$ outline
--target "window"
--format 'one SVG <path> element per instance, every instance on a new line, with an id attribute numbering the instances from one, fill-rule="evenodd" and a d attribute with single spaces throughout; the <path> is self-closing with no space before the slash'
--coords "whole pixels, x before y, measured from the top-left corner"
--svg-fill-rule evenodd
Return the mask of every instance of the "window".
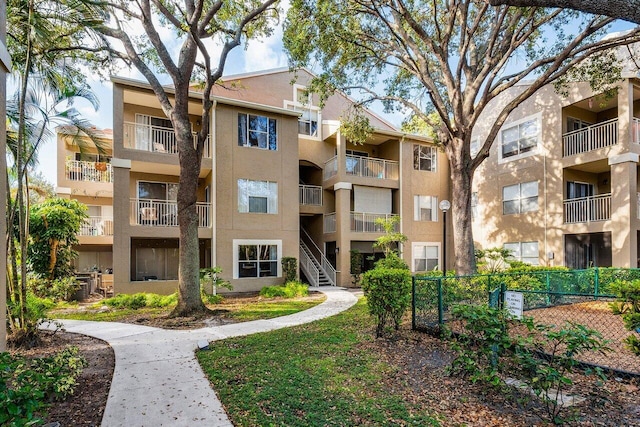
<path id="1" fill-rule="evenodd" d="M 537 147 L 540 131 L 539 121 L 538 118 L 526 120 L 505 129 L 501 131 L 501 158 L 515 157 L 532 151 Z"/>
<path id="2" fill-rule="evenodd" d="M 536 180 L 532 182 L 524 183 L 503 187 L 503 215 L 537 211 L 538 209 L 538 184 Z"/>
<path id="3" fill-rule="evenodd" d="M 282 245 L 282 240 L 233 240 L 234 254 L 234 278 L 281 277 L 281 267 L 279 261 L 281 257 Z"/>
<path id="4" fill-rule="evenodd" d="M 437 221 L 437 216 L 438 198 L 433 196 L 428 196 L 414 195 L 414 221 Z"/>
<path id="5" fill-rule="evenodd" d="M 111 161 L 111 156 L 103 155 L 99 154 L 77 153 L 75 153 L 75 160 L 78 161 L 99 162 L 110 163 Z"/>
<path id="6" fill-rule="evenodd" d="M 417 242 L 413 244 L 413 272 L 419 272 L 430 271 L 440 269 L 439 265 L 440 243 L 429 243 Z"/>
<path id="7" fill-rule="evenodd" d="M 504 243 L 503 248 L 511 251 L 510 259 L 519 261 L 533 265 L 539 265 L 539 255 L 538 242 L 515 242 L 511 243 Z"/>
<path id="8" fill-rule="evenodd" d="M 136 137 L 135 148 L 141 150 L 162 153 L 166 153 L 177 154 L 177 145 L 172 123 L 167 117 L 163 118 L 140 114 L 136 114 Z"/>
<path id="9" fill-rule="evenodd" d="M 567 120 L 567 132 L 570 132 L 578 130 L 584 129 L 592 125 L 594 123 L 587 122 L 583 120 L 570 117 L 568 117 Z"/>
<path id="10" fill-rule="evenodd" d="M 268 150 L 277 150 L 277 141 L 276 120 L 262 116 L 241 113 L 238 116 L 238 146 L 253 147 Z"/>
<path id="11" fill-rule="evenodd" d="M 238 211 L 242 213 L 260 213 L 277 214 L 277 207 L 278 203 L 277 194 L 277 183 L 266 181 L 259 181 L 240 179 L 238 181 Z"/>
<path id="12" fill-rule="evenodd" d="M 420 145 L 413 145 L 414 163 L 414 170 L 429 171 L 434 172 L 436 171 L 437 157 L 437 152 L 435 147 Z"/>
<path id="13" fill-rule="evenodd" d="M 138 199 L 172 201 L 176 201 L 179 185 L 178 183 L 151 182 L 139 181 L 138 184 Z"/>
<path id="14" fill-rule="evenodd" d="M 175 280 L 178 280 L 179 248 L 179 243 L 178 239 L 159 239 L 131 238 L 131 281 Z M 199 239 L 199 251 L 200 255 L 199 264 L 200 268 L 210 267 L 211 239 Z"/>
<path id="15" fill-rule="evenodd" d="M 313 105 L 313 94 L 306 93 L 306 89 L 304 86 L 294 85 L 293 96 L 293 102 L 289 101 L 284 101 L 285 108 L 302 113 L 298 121 L 298 133 L 301 135 L 305 135 L 320 139 L 320 134 L 321 128 L 318 126 L 321 121 L 321 112 L 319 107 Z"/>

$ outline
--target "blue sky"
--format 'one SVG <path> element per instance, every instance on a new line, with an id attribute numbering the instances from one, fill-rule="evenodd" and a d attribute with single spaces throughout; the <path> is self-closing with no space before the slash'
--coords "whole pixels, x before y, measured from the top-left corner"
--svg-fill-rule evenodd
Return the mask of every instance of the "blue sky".
<path id="1" fill-rule="evenodd" d="M 283 49 L 282 38 L 282 27 L 277 27 L 271 37 L 261 40 L 251 41 L 247 47 L 241 46 L 233 50 L 229 56 L 225 71 L 226 75 L 257 71 L 287 66 L 287 58 Z M 112 103 L 111 82 L 100 81 L 97 77 L 89 77 L 89 82 L 100 101 L 100 107 L 97 112 L 86 102 L 77 102 L 75 106 L 84 116 L 99 128 L 112 128 Z M 49 181 L 56 185 L 57 164 L 55 138 L 43 144 L 39 156 L 40 162 L 37 168 L 45 177 Z M 393 124 L 399 126 L 403 117 L 398 113 L 391 116 L 382 112 L 382 106 L 373 107 L 374 111 L 387 119 Z M 137 71 L 122 68 L 117 75 L 135 78 L 143 80 Z M 621 21 L 613 25 L 612 31 L 619 31 L 631 28 L 631 24 Z M 165 31 L 165 39 L 171 39 L 172 34 Z M 176 42 L 174 46 L 177 55 L 180 45 Z M 216 52 L 212 48 L 210 52 Z"/>

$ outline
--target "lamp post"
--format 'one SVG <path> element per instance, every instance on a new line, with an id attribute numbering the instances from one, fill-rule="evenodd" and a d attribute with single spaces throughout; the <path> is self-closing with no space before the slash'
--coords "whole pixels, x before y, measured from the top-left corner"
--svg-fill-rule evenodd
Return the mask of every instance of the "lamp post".
<path id="1" fill-rule="evenodd" d="M 446 268 L 447 266 L 446 261 L 446 257 L 447 227 L 447 211 L 451 208 L 451 204 L 447 199 L 440 201 L 439 206 L 440 209 L 443 213 L 443 233 L 442 254 L 443 266 L 442 270 L 443 272 L 443 276 L 446 275 Z"/>

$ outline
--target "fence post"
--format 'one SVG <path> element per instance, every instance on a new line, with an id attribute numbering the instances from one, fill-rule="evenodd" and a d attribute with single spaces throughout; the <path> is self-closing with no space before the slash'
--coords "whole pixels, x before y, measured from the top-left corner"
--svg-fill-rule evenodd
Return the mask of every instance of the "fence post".
<path id="1" fill-rule="evenodd" d="M 597 267 L 595 267 L 594 282 L 594 292 L 595 300 L 599 299 L 598 298 L 599 288 L 599 268 Z"/>
<path id="2" fill-rule="evenodd" d="M 437 284 L 438 290 L 438 322 L 440 326 L 443 325 L 444 321 L 444 315 L 443 310 L 444 312 L 443 301 L 442 279 L 443 278 L 438 278 Z"/>
<path id="3" fill-rule="evenodd" d="M 416 289 L 415 276 L 412 276 L 412 330 L 416 330 L 416 310 L 415 291 Z"/>
<path id="4" fill-rule="evenodd" d="M 506 291 L 506 282 L 505 284 L 504 281 L 501 284 L 500 290 L 499 301 L 499 308 L 502 309 L 504 308 L 504 299 Z"/>
<path id="5" fill-rule="evenodd" d="M 546 285 L 547 292 L 546 297 L 546 304 L 549 305 L 550 303 L 550 290 L 551 292 L 550 285 L 550 274 L 548 271 L 545 273 Z"/>

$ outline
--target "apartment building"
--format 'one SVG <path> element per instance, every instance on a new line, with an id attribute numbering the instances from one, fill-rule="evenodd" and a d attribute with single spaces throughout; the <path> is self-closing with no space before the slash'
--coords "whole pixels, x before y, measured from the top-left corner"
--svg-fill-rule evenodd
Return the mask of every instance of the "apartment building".
<path id="1" fill-rule="evenodd" d="M 344 94 L 333 95 L 321 108 L 315 95 L 306 96 L 305 89 L 312 76 L 307 70 L 299 70 L 295 85 L 287 68 L 227 77 L 213 92 L 215 105 L 211 114 L 212 130 L 204 154 L 198 192 L 200 267 L 220 266 L 236 292 L 259 290 L 262 286 L 282 283 L 281 257 L 292 256 L 299 259 L 301 276 L 313 285 L 351 285 L 351 250 L 362 252 L 366 269 L 380 253 L 372 244 L 383 234 L 375 219 L 400 216 L 399 229 L 410 238 L 401 251 L 414 272 L 441 268 L 443 225 L 437 202 L 449 197 L 448 164 L 445 156 L 428 138 L 406 135 L 373 113 L 367 113 L 375 131 L 364 144 L 353 144 L 340 132 L 340 119 L 354 103 Z M 90 220 L 80 233 L 78 270 L 112 271 L 115 292 L 172 292 L 177 288 L 178 236 L 176 193 L 179 173 L 177 150 L 170 123 L 147 84 L 123 78 L 113 78 L 114 107 L 112 140 L 105 130 L 108 151 L 79 152 L 68 135 L 59 134 L 58 169 L 59 192 L 89 205 Z M 194 89 L 191 110 L 193 132 L 200 130 L 200 95 Z"/>
<path id="2" fill-rule="evenodd" d="M 502 128 L 491 150 L 490 156 L 476 173 L 474 180 L 474 238 L 480 247 L 502 247 L 512 250 L 515 258 L 532 264 L 565 266 L 578 269 L 596 266 L 638 267 L 640 221 L 638 171 L 640 144 L 640 83 L 631 72 L 619 82 L 617 95 L 608 98 L 604 93 L 594 93 L 587 83 L 571 84 L 567 96 L 559 95 L 552 85 L 543 88 L 514 111 Z M 493 118 L 489 116 L 474 130 L 472 153 L 479 148 Z"/>

